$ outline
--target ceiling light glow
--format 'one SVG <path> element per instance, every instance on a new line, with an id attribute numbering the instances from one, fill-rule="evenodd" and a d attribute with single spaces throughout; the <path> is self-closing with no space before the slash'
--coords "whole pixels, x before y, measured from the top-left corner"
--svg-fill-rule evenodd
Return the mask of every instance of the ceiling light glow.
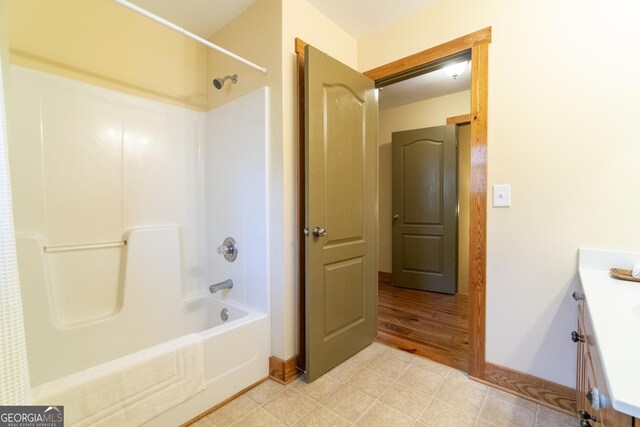
<path id="1" fill-rule="evenodd" d="M 461 74 L 466 70 L 467 64 L 470 62 L 468 60 L 454 64 L 447 66 L 442 69 L 445 74 L 453 78 L 454 80 Z"/>

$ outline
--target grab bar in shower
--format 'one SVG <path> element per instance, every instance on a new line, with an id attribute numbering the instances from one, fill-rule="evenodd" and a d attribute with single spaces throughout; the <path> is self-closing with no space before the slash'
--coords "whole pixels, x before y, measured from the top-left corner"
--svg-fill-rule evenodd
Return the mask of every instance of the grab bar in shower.
<path id="1" fill-rule="evenodd" d="M 105 249 L 109 248 L 122 247 L 127 245 L 127 240 L 117 242 L 110 242 L 91 244 L 64 245 L 52 246 L 43 246 L 44 252 L 51 253 L 60 252 L 77 251 L 84 250 Z"/>

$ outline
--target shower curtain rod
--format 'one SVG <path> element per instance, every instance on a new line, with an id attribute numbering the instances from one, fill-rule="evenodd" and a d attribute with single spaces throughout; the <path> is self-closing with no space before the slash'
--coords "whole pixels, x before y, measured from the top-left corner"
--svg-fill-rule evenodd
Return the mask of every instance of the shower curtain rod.
<path id="1" fill-rule="evenodd" d="M 133 11 L 184 35 L 193 39 L 205 45 L 222 53 L 266 74 L 267 72 L 267 68 L 258 65 L 229 51 L 206 40 L 158 16 L 151 13 L 144 9 L 125 0 L 111 0 Z"/>

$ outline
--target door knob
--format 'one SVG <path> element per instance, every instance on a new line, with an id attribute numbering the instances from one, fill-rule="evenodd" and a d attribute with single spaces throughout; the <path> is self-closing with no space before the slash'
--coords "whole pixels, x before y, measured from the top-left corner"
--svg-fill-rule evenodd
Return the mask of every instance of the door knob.
<path id="1" fill-rule="evenodd" d="M 314 238 L 318 238 L 322 236 L 326 236 L 326 229 L 319 227 L 315 227 L 312 232 Z"/>
<path id="2" fill-rule="evenodd" d="M 582 419 L 580 422 L 580 426 L 583 427 L 591 427 L 591 425 L 586 419 Z"/>
<path id="3" fill-rule="evenodd" d="M 400 217 L 399 214 L 394 214 L 392 218 L 394 222 L 399 220 Z"/>
<path id="4" fill-rule="evenodd" d="M 315 227 L 312 231 L 314 238 L 318 238 L 322 236 L 326 236 L 326 229 L 319 227 Z"/>
<path id="5" fill-rule="evenodd" d="M 572 341 L 575 343 L 580 342 L 584 342 L 584 335 L 579 334 L 575 331 L 572 331 L 571 336 Z"/>

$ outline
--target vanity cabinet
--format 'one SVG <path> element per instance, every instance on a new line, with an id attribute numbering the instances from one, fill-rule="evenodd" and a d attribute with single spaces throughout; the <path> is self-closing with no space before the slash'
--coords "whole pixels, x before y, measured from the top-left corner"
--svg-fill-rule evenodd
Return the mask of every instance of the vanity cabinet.
<path id="1" fill-rule="evenodd" d="M 640 427 L 640 423 L 634 423 L 633 417 L 617 411 L 612 407 L 609 398 L 609 392 L 596 345 L 588 306 L 583 296 L 574 294 L 574 298 L 579 299 L 578 314 L 578 329 L 571 334 L 572 339 L 577 345 L 577 366 L 576 399 L 580 419 L 580 427 L 631 427 L 635 426 Z"/>

